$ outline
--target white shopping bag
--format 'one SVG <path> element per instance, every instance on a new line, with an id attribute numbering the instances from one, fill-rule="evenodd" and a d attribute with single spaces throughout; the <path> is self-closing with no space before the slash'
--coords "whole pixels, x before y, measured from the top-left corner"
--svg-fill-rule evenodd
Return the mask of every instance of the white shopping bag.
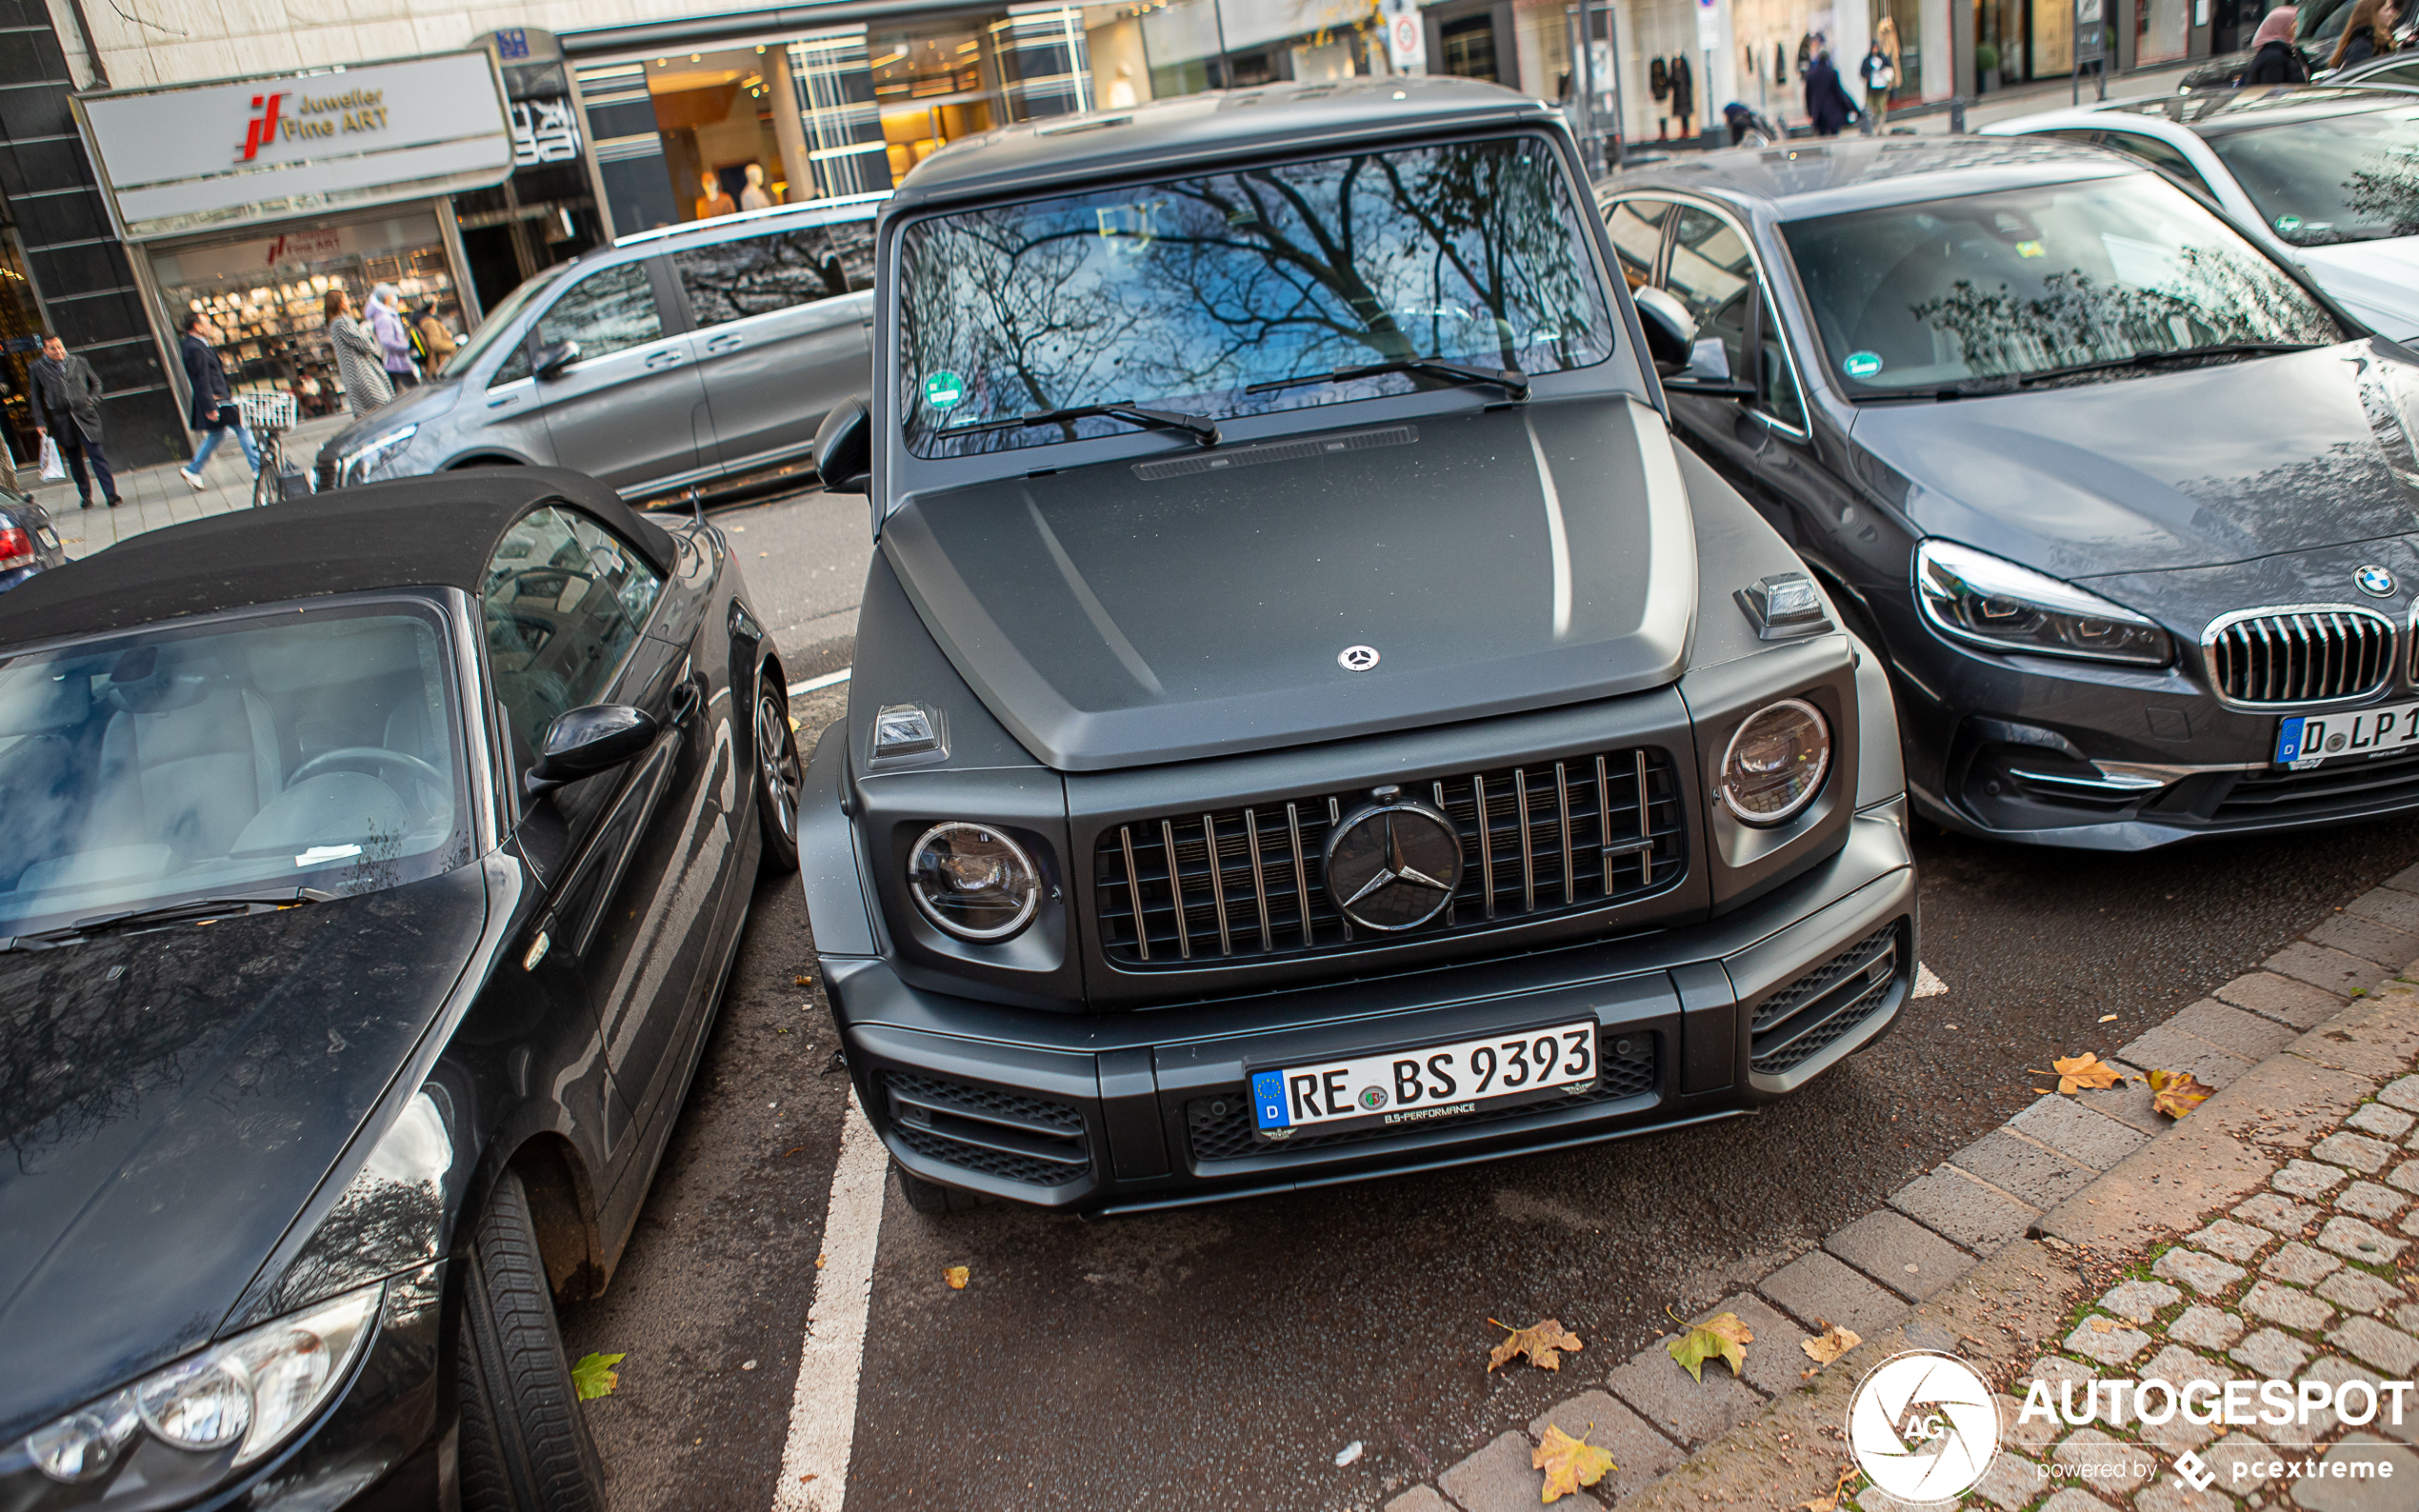
<path id="1" fill-rule="evenodd" d="M 68 475 L 62 455 L 54 439 L 46 434 L 41 438 L 39 459 L 39 477 L 46 481 L 64 481 Z"/>

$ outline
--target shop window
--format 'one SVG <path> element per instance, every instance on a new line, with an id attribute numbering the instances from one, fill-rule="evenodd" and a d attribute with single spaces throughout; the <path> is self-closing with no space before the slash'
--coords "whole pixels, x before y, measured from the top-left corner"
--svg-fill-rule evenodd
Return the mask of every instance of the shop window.
<path id="1" fill-rule="evenodd" d="M 1440 28 L 1442 61 L 1440 72 L 1492 81 L 1498 78 L 1492 13 L 1483 13 L 1448 23 Z"/>
<path id="2" fill-rule="evenodd" d="M 695 326 L 705 328 L 771 312 L 848 292 L 851 284 L 830 229 L 848 229 L 810 227 L 674 251 L 670 259 L 687 296 Z"/>
<path id="3" fill-rule="evenodd" d="M 542 348 L 565 341 L 578 342 L 581 361 L 590 360 L 658 340 L 663 334 L 661 318 L 645 263 L 631 262 L 602 269 L 581 280 L 539 318 L 536 346 Z M 526 348 L 514 362 L 527 367 Z"/>

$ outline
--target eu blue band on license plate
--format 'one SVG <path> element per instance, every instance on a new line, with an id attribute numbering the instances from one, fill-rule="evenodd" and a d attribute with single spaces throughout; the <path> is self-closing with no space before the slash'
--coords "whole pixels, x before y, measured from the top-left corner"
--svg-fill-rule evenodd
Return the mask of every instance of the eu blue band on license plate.
<path id="1" fill-rule="evenodd" d="M 1494 1031 L 1488 1036 L 1249 1071 L 1254 1129 L 1264 1140 L 1282 1141 L 1303 1131 L 1344 1132 L 1364 1126 L 1414 1126 L 1490 1108 L 1586 1092 L 1599 1082 L 1600 1026 L 1589 1019 Z"/>
<path id="2" fill-rule="evenodd" d="M 1290 1124 L 1285 1092 L 1283 1073 L 1276 1071 L 1262 1071 L 1252 1077 L 1252 1095 L 1255 1105 L 1255 1121 L 1259 1128 L 1289 1127 Z"/>
<path id="3" fill-rule="evenodd" d="M 2290 716 L 2281 722 L 2274 760 L 2281 764 L 2289 764 L 2299 759 L 2302 736 L 2306 721 L 2304 716 Z"/>

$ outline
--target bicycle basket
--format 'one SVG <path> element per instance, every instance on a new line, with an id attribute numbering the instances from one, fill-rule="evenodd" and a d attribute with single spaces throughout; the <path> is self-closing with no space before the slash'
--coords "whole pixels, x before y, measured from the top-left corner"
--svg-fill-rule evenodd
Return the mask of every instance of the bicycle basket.
<path id="1" fill-rule="evenodd" d="M 236 396 L 245 426 L 254 429 L 290 429 L 297 424 L 297 402 L 291 391 L 249 392 Z"/>

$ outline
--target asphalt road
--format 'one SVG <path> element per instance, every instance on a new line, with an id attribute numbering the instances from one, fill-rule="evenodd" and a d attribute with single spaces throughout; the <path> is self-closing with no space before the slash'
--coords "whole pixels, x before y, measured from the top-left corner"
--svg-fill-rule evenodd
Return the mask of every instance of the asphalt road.
<path id="1" fill-rule="evenodd" d="M 848 1512 L 934 1507 L 1371 1509 L 1602 1374 L 1683 1315 L 1784 1262 L 2027 1104 L 2050 1056 L 2113 1048 L 2317 924 L 2332 908 L 2419 857 L 2417 820 L 2283 840 L 2223 842 L 2140 858 L 2030 851 L 1934 835 L 1921 841 L 1923 956 L 1950 991 L 1910 1004 L 1892 1036 L 1788 1102 L 1750 1119 L 1468 1169 L 1162 1215 L 1090 1223 L 1006 1207 L 933 1222 L 889 1193 L 873 1277 Z M 773 1495 L 846 1095 L 822 1006 L 802 984 L 810 947 L 794 885 L 766 885 L 704 1064 L 631 1246 L 607 1296 L 566 1316 L 571 1353 L 627 1351 L 618 1393 L 590 1405 L 617 1512 L 680 1507 L 768 1507 Z M 846 611 L 829 579 L 770 542 L 801 542 L 864 556 L 861 503 L 808 495 L 727 517 L 767 614 L 804 627 Z M 1563 1374 L 1484 1372 L 1493 1318 L 1521 1324 L 1557 1316 L 1588 1344 Z M 800 702 L 806 727 L 839 715 L 844 687 Z M 954 1264 L 971 1270 L 962 1292 L 942 1277 Z M 1347 1468 L 1333 1459 L 1355 1440 L 1366 1451 Z"/>

